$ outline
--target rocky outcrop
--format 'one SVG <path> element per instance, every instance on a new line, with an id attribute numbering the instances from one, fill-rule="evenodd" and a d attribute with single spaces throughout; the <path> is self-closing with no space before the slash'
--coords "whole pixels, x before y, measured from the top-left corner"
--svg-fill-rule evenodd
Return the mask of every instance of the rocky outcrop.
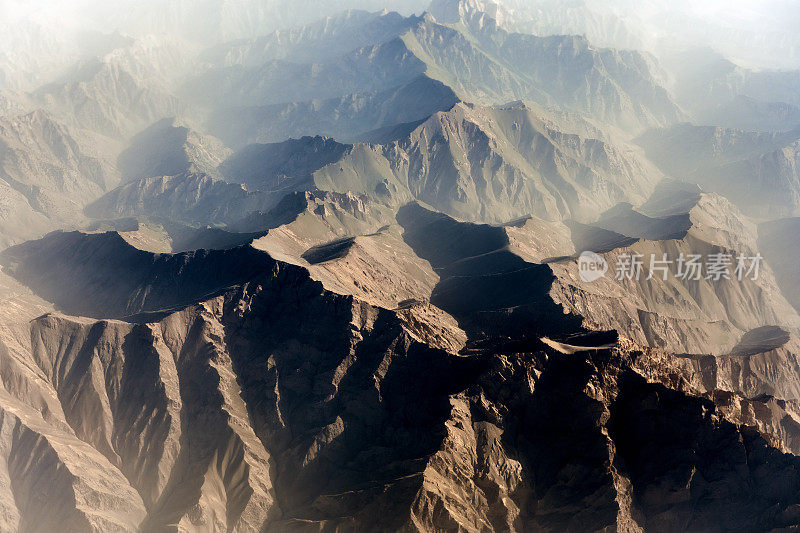
<path id="1" fill-rule="evenodd" d="M 24 451 L 30 469 L 52 464 L 47 453 L 59 453 L 70 469 L 75 493 L 92 499 L 92 509 L 103 508 L 102 521 L 79 503 L 33 510 L 25 504 L 34 491 L 19 480 L 31 479 L 9 458 L 8 524 L 58 524 L 66 531 L 177 527 L 190 530 L 347 529 L 585 530 L 611 527 L 669 531 L 677 524 L 746 529 L 788 526 L 800 482 L 793 473 L 796 459 L 772 448 L 757 432 L 726 421 L 710 402 L 652 383 L 634 370 L 635 353 L 627 348 L 565 355 L 543 348 L 520 354 L 487 348 L 462 357 L 424 345 L 396 313 L 326 291 L 301 268 L 276 262 L 273 268 L 219 294 L 147 323 L 81 319 L 51 313 L 31 321 L 24 362 L 12 380 L 3 380 L 4 410 L 31 400 L 33 390 L 55 402 L 47 411 L 28 402 L 24 410 L 70 446 L 51 452 L 10 436 L 2 440 Z M 643 453 L 649 449 L 668 459 L 669 471 Z M 17 425 L 22 407 L 11 419 Z"/>

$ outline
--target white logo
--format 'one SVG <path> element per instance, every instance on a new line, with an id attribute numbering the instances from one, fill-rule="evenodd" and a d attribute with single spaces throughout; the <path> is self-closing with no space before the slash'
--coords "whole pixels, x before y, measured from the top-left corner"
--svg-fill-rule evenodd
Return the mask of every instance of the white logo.
<path id="1" fill-rule="evenodd" d="M 590 251 L 584 251 L 580 256 L 578 260 L 578 268 L 579 276 L 581 280 L 588 283 L 593 282 L 603 277 L 608 270 L 608 263 L 602 256 Z"/>

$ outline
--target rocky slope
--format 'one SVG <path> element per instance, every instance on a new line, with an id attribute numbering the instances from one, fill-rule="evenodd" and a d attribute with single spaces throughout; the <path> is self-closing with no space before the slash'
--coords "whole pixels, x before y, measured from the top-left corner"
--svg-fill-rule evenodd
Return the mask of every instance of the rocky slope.
<path id="1" fill-rule="evenodd" d="M 139 46 L 119 49 L 104 56 L 76 64 L 74 69 L 58 80 L 37 89 L 33 95 L 39 105 L 47 109 L 64 122 L 111 137 L 125 139 L 160 119 L 181 115 L 189 108 L 170 93 L 169 80 L 174 78 L 185 66 L 185 50 L 176 44 L 169 42 L 164 43 L 154 39 Z"/>
<path id="2" fill-rule="evenodd" d="M 40 110 L 27 114 L 0 118 L 0 203 L 0 241 L 3 245 L 37 237 L 48 231 L 66 224 L 75 224 L 81 222 L 83 205 L 117 185 L 119 176 L 107 152 L 97 145 L 91 146 L 87 140 L 91 138 L 84 132 L 72 129 L 59 122 L 46 112 Z"/>
<path id="3" fill-rule="evenodd" d="M 218 166 L 232 153 L 222 142 L 211 136 L 202 134 L 175 119 L 165 119 L 157 122 L 132 138 L 128 146 L 118 157 L 117 165 L 125 181 L 132 181 L 142 178 L 165 176 L 172 176 L 186 172 L 200 173 L 214 175 Z"/>
<path id="4" fill-rule="evenodd" d="M 176 255 L 150 253 L 134 248 L 115 232 L 88 235 L 78 232 L 55 232 L 38 241 L 33 241 L 6 249 L 1 253 L 5 272 L 29 286 L 38 294 L 68 313 L 81 316 L 119 318 L 144 312 L 152 312 L 187 304 L 249 279 L 273 265 L 269 257 L 245 246 L 228 250 L 199 250 Z M 125 282 L 113 283 L 110 281 L 124 272 Z"/>
<path id="5" fill-rule="evenodd" d="M 796 72 L 747 70 L 713 53 L 681 54 L 691 43 L 677 42 L 658 60 L 647 52 L 601 47 L 622 42 L 664 53 L 648 32 L 663 9 L 649 1 L 614 0 L 599 12 L 594 2 L 435 0 L 426 14 L 409 16 L 413 3 L 395 2 L 404 14 L 351 10 L 307 24 L 338 9 L 340 2 L 280 4 L 272 0 L 138 2 L 96 6 L 80 20 L 120 32 L 67 37 L 72 19 L 49 34 L 6 22 L 38 6 L 7 6 L 0 0 L 0 92 L 0 531 L 459 531 L 785 531 L 800 522 L 800 324 L 796 288 L 796 218 L 756 224 L 730 202 L 770 218 L 793 214 L 797 192 Z M 613 279 L 621 255 L 742 254 L 766 256 L 757 280 L 649 278 L 647 262 L 638 280 Z M 775 48 L 779 30 L 754 43 L 755 30 L 709 24 L 696 15 L 663 21 L 664 36 L 689 36 L 708 31 L 708 41 Z M 590 249 L 609 262 L 607 275 L 591 283 L 579 277 L 578 255 Z M 374 7 L 374 0 L 352 0 L 347 7 Z M 714 126 L 677 124 L 688 117 Z"/>
<path id="6" fill-rule="evenodd" d="M 800 134 L 797 129 L 784 132 L 750 132 L 719 127 L 701 127 L 685 124 L 662 130 L 651 131 L 636 140 L 645 149 L 647 156 L 667 174 L 691 183 L 698 183 L 707 189 L 722 194 L 734 202 L 746 213 L 763 218 L 773 218 L 779 216 L 790 216 L 797 211 L 800 192 L 797 171 L 798 138 Z"/>
<path id="7" fill-rule="evenodd" d="M 503 222 L 531 213 L 539 217 L 558 220 L 572 216 L 587 219 L 622 200 L 642 202 L 661 175 L 628 147 L 555 129 L 550 122 L 525 105 L 518 104 L 501 108 L 490 108 L 458 103 L 452 110 L 435 114 L 402 139 L 381 146 L 353 145 L 337 163 L 322 167 L 313 176 L 316 188 L 340 192 L 357 191 L 397 203 L 413 198 L 459 218 L 478 221 Z M 383 181 L 375 180 L 376 173 Z"/>
<path id="8" fill-rule="evenodd" d="M 441 21 L 430 14 L 380 25 L 376 35 L 366 31 L 357 38 L 373 37 L 367 42 L 359 43 L 342 29 L 347 39 L 338 38 L 339 30 L 311 26 L 286 37 L 288 47 L 306 49 L 323 40 L 331 51 L 342 50 L 341 55 L 328 57 L 316 55 L 312 61 L 285 62 L 280 55 L 263 50 L 276 36 L 269 37 L 266 42 L 248 44 L 243 49 L 212 53 L 208 59 L 216 59 L 209 69 L 186 84 L 184 94 L 199 105 L 219 108 L 325 100 L 333 101 L 346 95 L 389 91 L 405 85 L 424 74 L 450 87 L 459 99 L 489 105 L 524 99 L 585 113 L 635 133 L 645 127 L 673 123 L 683 115 L 656 77 L 654 59 L 636 52 L 592 48 L 584 37 L 564 36 L 543 38 L 507 32 L 485 11 L 467 11 L 454 21 L 444 15 Z M 337 22 L 347 29 L 352 22 L 345 20 Z M 355 46 L 345 52 L 343 42 Z M 392 18 L 386 14 L 381 21 Z"/>
<path id="9" fill-rule="evenodd" d="M 281 143 L 249 145 L 226 160 L 218 169 L 227 181 L 244 184 L 247 192 L 229 184 L 192 175 L 147 179 L 124 185 L 91 205 L 88 212 L 99 219 L 141 215 L 185 218 L 190 208 L 192 220 L 206 224 L 230 221 L 229 208 L 235 200 L 266 212 L 293 191 L 316 190 L 367 195 L 379 203 L 395 207 L 415 199 L 461 219 L 501 223 L 530 214 L 553 221 L 571 218 L 590 220 L 619 202 L 643 203 L 662 175 L 630 145 L 613 140 L 585 123 L 565 121 L 566 128 L 559 130 L 551 115 L 519 103 L 495 109 L 460 102 L 449 111 L 436 113 L 399 139 L 385 144 L 342 144 L 332 139 L 306 137 Z M 178 191 L 185 189 L 197 191 L 188 196 Z M 247 207 L 240 207 L 241 218 L 248 214 Z"/>
<path id="10" fill-rule="evenodd" d="M 123 185 L 111 191 L 85 208 L 86 213 L 93 218 L 106 220 L 130 217 L 148 217 L 161 218 L 193 225 L 222 225 L 237 222 L 251 213 L 271 207 L 275 201 L 272 195 L 257 191 L 247 191 L 242 185 L 226 182 L 204 174 L 189 172 L 171 176 L 145 178 Z"/>
<path id="11" fill-rule="evenodd" d="M 412 327 L 395 313 L 322 289 L 303 269 L 274 261 L 244 284 L 146 323 L 86 320 L 51 313 L 31 321 L 15 348 L 3 350 L 3 416 L 9 427 L 2 456 L 10 484 L 5 487 L 5 526 L 38 529 L 56 523 L 65 531 L 178 527 L 182 530 L 230 530 L 338 528 L 349 529 L 584 530 L 610 527 L 667 531 L 676 527 L 757 529 L 790 525 L 798 488 L 793 457 L 783 455 L 755 431 L 726 421 L 711 402 L 649 382 L 635 368 L 656 357 L 621 349 L 562 355 L 543 348 L 524 354 L 489 350 L 458 356 L 420 344 Z M 76 504 L 35 508 L 28 503 L 32 494 L 74 493 Z M 47 473 L 47 468 L 64 469 L 73 475 L 53 478 L 40 490 L 18 482 Z M 646 448 L 669 460 L 669 471 L 643 453 Z"/>
<path id="12" fill-rule="evenodd" d="M 233 65 L 212 67 L 187 80 L 180 94 L 189 101 L 204 107 L 259 106 L 335 98 L 350 94 L 383 91 L 407 84 L 425 73 L 425 64 L 409 50 L 398 37 L 388 42 L 374 43 L 349 51 L 345 54 L 324 62 L 298 63 L 274 58 L 256 66 Z"/>
<path id="13" fill-rule="evenodd" d="M 120 219 L 93 223 L 83 229 L 87 232 L 96 232 L 117 231 L 123 239 L 136 248 L 146 251 L 157 253 L 176 253 L 202 249 L 223 250 L 234 248 L 246 244 L 263 235 L 263 232 L 234 232 L 212 227 L 196 227 L 161 219 Z"/>
<path id="14" fill-rule="evenodd" d="M 457 217 L 471 220 L 503 222 L 528 214 L 548 219 L 578 218 L 587 219 L 621 201 L 641 202 L 661 176 L 648 163 L 627 147 L 557 129 L 525 105 L 516 105 L 498 109 L 484 108 L 460 104 L 449 113 L 439 113 L 424 123 L 407 138 L 388 145 L 384 150 L 396 174 L 405 177 L 415 198 Z"/>
<path id="15" fill-rule="evenodd" d="M 690 254 L 730 253 L 734 258 L 739 255 L 754 256 L 757 249 L 757 228 L 743 218 L 734 207 L 719 196 L 704 195 L 689 212 L 683 232 L 657 240 L 644 239 L 604 254 L 610 269 L 605 277 L 592 283 L 581 282 L 574 259 L 550 263 L 560 281 L 553 288 L 553 297 L 571 311 L 580 314 L 603 329 L 617 329 L 641 344 L 660 347 L 675 353 L 709 353 L 724 354 L 734 349 L 743 333 L 762 326 L 783 326 L 795 329 L 800 323 L 796 314 L 783 296 L 768 265 L 763 265 L 757 280 L 738 280 L 732 275 L 730 280 L 680 280 L 671 276 L 665 281 L 658 273 L 648 280 L 651 254 L 660 260 L 664 254 L 674 261 L 683 253 L 686 258 Z M 617 280 L 615 269 L 621 254 L 642 254 L 644 263 L 640 280 Z M 675 229 L 672 219 L 661 219 L 669 232 Z M 677 272 L 677 264 L 669 266 L 671 274 Z M 645 228 L 645 224 L 638 222 L 638 227 Z M 633 220 L 642 219 L 640 213 Z"/>
<path id="16" fill-rule="evenodd" d="M 709 189 L 716 190 L 735 201 L 750 213 L 760 217 L 789 216 L 797 214 L 800 207 L 800 173 L 798 169 L 800 162 L 800 138 L 781 147 L 777 150 L 725 165 L 709 172 L 704 180 Z"/>
<path id="17" fill-rule="evenodd" d="M 288 60 L 307 63 L 323 60 L 333 59 L 359 48 L 390 40 L 406 30 L 417 21 L 417 17 L 406 17 L 395 11 L 386 10 L 373 12 L 350 9 L 330 16 L 324 16 L 307 25 L 276 31 L 250 39 L 239 39 L 223 43 L 209 48 L 201 55 L 200 60 L 211 65 L 226 66 L 238 65 L 249 66 L 258 66 L 272 60 Z"/>
<path id="18" fill-rule="evenodd" d="M 263 191 L 290 193 L 292 189 L 303 190 L 314 186 L 313 174 L 321 168 L 336 163 L 353 147 L 339 143 L 333 139 L 316 136 L 290 140 L 279 143 L 250 145 L 244 148 L 225 161 L 220 168 L 220 172 L 230 181 L 240 183 L 249 188 Z"/>
<path id="19" fill-rule="evenodd" d="M 666 3 L 656 1 L 620 0 L 577 0 L 565 4 L 556 0 L 436 0 L 430 8 L 446 9 L 452 12 L 478 10 L 490 12 L 506 29 L 539 35 L 586 35 L 596 46 L 647 51 L 661 57 L 668 57 L 678 51 L 690 51 L 694 54 L 700 53 L 698 47 L 716 51 L 742 65 L 760 70 L 773 69 L 785 70 L 796 69 L 800 64 L 798 53 L 798 37 L 792 26 L 798 15 L 797 7 L 793 4 L 776 1 L 765 2 L 758 7 L 735 5 L 725 2 L 714 2 L 699 9 L 691 3 L 682 1 Z"/>
<path id="20" fill-rule="evenodd" d="M 543 103 L 554 103 L 572 110 L 580 111 L 630 131 L 636 131 L 648 125 L 673 123 L 680 118 L 681 112 L 661 85 L 655 60 L 651 56 L 622 50 L 593 48 L 585 37 L 559 35 L 543 37 L 505 31 L 479 1 L 438 2 L 441 21 L 449 23 L 446 27 L 433 24 L 418 27 L 404 38 L 410 49 L 427 58 L 426 63 L 431 71 L 448 80 L 459 94 L 469 94 L 478 101 L 498 102 L 527 98 Z"/>
<path id="21" fill-rule="evenodd" d="M 209 129 L 236 148 L 249 143 L 271 143 L 306 136 L 321 135 L 335 138 L 341 141 L 368 141 L 375 138 L 375 130 L 394 129 L 399 125 L 407 125 L 411 128 L 434 113 L 451 109 L 458 100 L 453 91 L 442 83 L 423 75 L 403 85 L 379 91 L 356 93 L 334 98 L 259 106 L 223 108 L 215 111 L 209 120 Z"/>

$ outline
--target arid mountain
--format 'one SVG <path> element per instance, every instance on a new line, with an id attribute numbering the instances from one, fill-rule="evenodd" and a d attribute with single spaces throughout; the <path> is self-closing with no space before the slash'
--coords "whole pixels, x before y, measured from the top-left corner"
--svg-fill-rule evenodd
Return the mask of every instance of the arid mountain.
<path id="1" fill-rule="evenodd" d="M 735 348 L 747 332 L 766 326 L 781 326 L 795 333 L 800 325 L 800 318 L 784 298 L 769 267 L 764 265 L 757 280 L 681 280 L 673 276 L 662 282 L 660 274 L 650 279 L 649 258 L 694 253 L 728 252 L 733 256 L 755 254 L 757 236 L 755 226 L 742 219 L 734 207 L 719 197 L 704 194 L 687 214 L 654 219 L 631 210 L 628 217 L 632 223 L 622 223 L 623 215 L 589 226 L 568 222 L 560 226 L 533 220 L 503 227 L 468 224 L 423 210 L 403 208 L 397 218 L 405 229 L 404 238 L 421 258 L 429 260 L 442 278 L 430 301 L 455 316 L 464 327 L 460 312 L 480 310 L 481 323 L 475 324 L 476 331 L 486 331 L 484 322 L 494 313 L 509 314 L 503 321 L 509 329 L 537 337 L 560 331 L 552 317 L 562 313 L 552 306 L 554 301 L 572 315 L 583 317 L 584 325 L 592 329 L 615 330 L 641 344 L 680 354 L 727 354 Z M 604 278 L 590 283 L 579 279 L 575 255 L 585 250 L 598 250 L 606 258 L 611 270 Z M 620 254 L 640 254 L 644 261 L 640 279 L 614 279 Z M 649 235 L 637 239 L 602 227 L 623 231 L 628 227 L 638 227 Z M 787 389 L 800 394 L 800 381 L 791 373 L 786 373 Z M 534 232 L 549 228 L 548 242 Z M 453 252 L 440 243 L 452 242 Z"/>
<path id="2" fill-rule="evenodd" d="M 117 164 L 124 181 L 133 181 L 137 179 L 160 176 L 171 176 L 186 172 L 193 172 L 214 175 L 218 166 L 232 153 L 222 142 L 212 136 L 201 134 L 175 119 L 164 119 L 154 124 L 132 138 L 129 146 L 119 156 Z"/>
<path id="3" fill-rule="evenodd" d="M 264 235 L 266 231 L 246 232 L 227 231 L 216 227 L 193 225 L 157 218 L 141 217 L 137 219 L 131 218 L 123 218 L 112 220 L 101 220 L 93 221 L 82 228 L 82 231 L 89 233 L 103 233 L 114 230 L 126 241 L 137 249 L 155 253 L 177 253 L 203 249 L 208 250 L 226 250 L 247 244 Z"/>
<path id="4" fill-rule="evenodd" d="M 613 225 L 601 218 L 599 225 L 619 231 L 628 231 L 626 225 L 646 232 L 639 241 L 604 254 L 611 270 L 605 278 L 592 283 L 584 283 L 578 277 L 574 259 L 550 263 L 560 280 L 553 288 L 553 296 L 570 311 L 584 315 L 598 327 L 605 329 L 616 329 L 641 344 L 659 347 L 674 353 L 724 354 L 734 349 L 744 333 L 763 326 L 782 326 L 794 331 L 800 324 L 800 319 L 782 295 L 774 276 L 767 266 L 763 266 L 757 281 L 733 278 L 718 283 L 704 278 L 697 280 L 682 280 L 671 276 L 665 281 L 657 271 L 650 277 L 650 258 L 678 258 L 681 254 L 702 253 L 705 257 L 715 253 L 729 253 L 734 258 L 740 256 L 754 256 L 757 249 L 757 230 L 727 201 L 717 195 L 703 195 L 685 217 L 677 216 L 646 221 L 647 217 L 635 211 L 629 211 L 630 224 L 622 224 L 618 217 Z M 615 279 L 620 254 L 640 254 L 644 261 L 640 280 Z M 677 272 L 677 265 L 670 264 L 671 273 Z M 659 233 L 652 230 L 660 225 L 662 229 Z"/>
<path id="5" fill-rule="evenodd" d="M 705 179 L 706 185 L 709 189 L 719 191 L 756 216 L 762 217 L 789 216 L 797 214 L 800 207 L 800 138 L 774 151 L 732 163 L 712 170 Z"/>
<path id="6" fill-rule="evenodd" d="M 344 145 L 331 139 L 306 137 L 281 143 L 248 146 L 226 160 L 218 169 L 227 181 L 243 184 L 249 193 L 222 182 L 198 189 L 194 184 L 200 177 L 187 175 L 143 180 L 122 186 L 90 206 L 88 212 L 99 219 L 141 215 L 179 218 L 185 211 L 185 196 L 175 191 L 190 188 L 203 195 L 212 195 L 216 200 L 194 195 L 190 199 L 193 211 L 207 205 L 207 217 L 196 210 L 192 220 L 208 224 L 231 219 L 227 214 L 222 220 L 218 211 L 232 199 L 220 202 L 220 194 L 230 198 L 267 198 L 254 208 L 267 211 L 289 192 L 316 189 L 335 192 L 365 194 L 384 204 L 397 206 L 415 198 L 444 212 L 466 220 L 503 222 L 529 214 L 552 220 L 571 218 L 589 220 L 621 201 L 643 203 L 662 175 L 632 147 L 571 133 L 579 130 L 596 133 L 589 128 L 565 123 L 568 131 L 559 131 L 553 120 L 522 104 L 491 108 L 459 103 L 449 111 L 436 113 L 402 138 L 382 145 L 364 144 Z"/>
<path id="7" fill-rule="evenodd" d="M 329 17 L 337 19 L 342 17 L 341 13 L 348 10 L 373 12 L 383 10 L 398 11 L 406 15 L 424 10 L 428 4 L 427 0 L 331 0 L 323 4 L 310 0 L 301 0 L 291 5 L 275 0 L 213 1 L 206 0 L 198 1 L 183 0 L 179 1 L 151 0 L 145 3 L 129 0 L 125 0 L 113 7 L 103 4 L 87 4 L 86 8 L 93 10 L 85 14 L 88 18 L 97 20 L 98 24 L 119 29 L 125 33 L 137 36 L 169 34 L 207 45 L 254 38 L 279 30 L 290 35 L 295 27 L 316 23 L 319 19 Z"/>
<path id="8" fill-rule="evenodd" d="M 341 159 L 352 146 L 341 144 L 330 138 L 316 137 L 306 137 L 296 140 L 292 139 L 281 143 L 249 145 L 226 160 L 219 169 L 229 181 L 240 183 L 251 189 L 256 189 L 284 194 L 291 193 L 292 189 L 303 190 L 314 185 L 313 174 L 321 168 L 335 163 Z"/>
<path id="9" fill-rule="evenodd" d="M 620 201 L 641 202 L 648 196 L 661 175 L 630 148 L 558 130 L 523 104 L 497 109 L 458 104 L 451 112 L 436 114 L 418 128 L 407 138 L 385 146 L 383 151 L 395 175 L 405 182 L 415 198 L 454 216 L 468 220 L 503 222 L 528 214 L 555 220 L 566 218 L 588 219 Z M 326 178 L 336 184 L 337 168 L 327 167 Z M 325 182 L 320 179 L 316 181 L 322 189 Z"/>
<path id="10" fill-rule="evenodd" d="M 752 131 L 778 131 L 797 130 L 800 126 L 800 107 L 782 102 L 762 102 L 746 96 L 738 96 L 728 102 L 715 107 L 700 114 L 697 120 L 706 124 L 716 124 L 730 128 Z"/>
<path id="11" fill-rule="evenodd" d="M 240 185 L 226 182 L 204 174 L 192 173 L 183 173 L 173 176 L 165 176 L 141 179 L 121 186 L 86 206 L 85 211 L 91 217 L 105 220 L 132 217 L 155 217 L 195 225 L 224 225 L 234 223 L 254 212 L 267 210 L 274 205 L 273 195 L 256 191 L 250 192 Z"/>
<path id="12" fill-rule="evenodd" d="M 797 289 L 800 127 L 797 70 L 769 70 L 779 64 L 796 69 L 797 9 L 782 0 L 757 2 L 630 0 L 350 0 L 279 2 L 275 0 L 72 2 L 0 2 L 0 194 L 0 531 L 39 532 L 554 532 L 793 531 L 800 523 L 800 293 Z M 700 273 L 684 273 L 686 258 L 700 259 Z"/>
<path id="13" fill-rule="evenodd" d="M 797 125 L 793 118 L 800 103 L 797 96 L 800 85 L 800 70 L 773 70 L 760 68 L 752 69 L 743 67 L 710 48 L 693 48 L 682 52 L 673 52 L 662 57 L 662 64 L 673 80 L 668 84 L 677 102 L 697 120 L 702 124 L 715 125 L 755 130 L 790 129 Z M 757 110 L 762 112 L 761 116 L 755 114 Z"/>
<path id="14" fill-rule="evenodd" d="M 597 46 L 625 49 L 644 50 L 647 39 L 640 28 L 632 21 L 626 20 L 623 13 L 609 5 L 601 6 L 595 2 L 575 1 L 565 4 L 552 0 L 487 0 L 458 1 L 450 0 L 437 0 L 431 4 L 430 9 L 436 16 L 445 20 L 453 20 L 472 11 L 486 11 L 509 31 L 543 36 L 558 35 L 584 35 Z"/>
<path id="15" fill-rule="evenodd" d="M 571 110 L 580 111 L 633 132 L 647 125 L 674 123 L 682 114 L 659 81 L 655 61 L 652 57 L 636 52 L 593 48 L 585 37 L 559 35 L 542 38 L 503 30 L 494 18 L 480 8 L 481 2 L 466 0 L 444 2 L 442 15 L 449 28 L 434 24 L 422 25 L 404 39 L 412 50 L 422 50 L 429 59 L 426 64 L 444 80 L 452 80 L 450 85 L 477 100 L 495 103 L 524 98 L 547 104 L 557 104 Z M 459 29 L 460 37 L 452 33 L 454 29 Z"/>
<path id="16" fill-rule="evenodd" d="M 110 137 L 127 138 L 156 121 L 167 117 L 180 116 L 187 110 L 187 106 L 170 93 L 170 80 L 186 67 L 187 56 L 192 56 L 192 50 L 187 50 L 177 43 L 152 39 L 124 48 L 118 49 L 102 57 L 79 63 L 60 79 L 37 89 L 34 93 L 37 102 L 63 121 Z"/>
<path id="17" fill-rule="evenodd" d="M 746 213 L 760 217 L 790 216 L 796 213 L 800 203 L 800 182 L 798 176 L 798 142 L 800 130 L 796 129 L 785 132 L 766 132 L 758 133 L 719 127 L 700 127 L 682 124 L 667 129 L 650 131 L 636 141 L 644 148 L 648 158 L 658 165 L 666 174 L 693 183 L 698 183 L 707 189 L 722 194 L 734 202 Z"/>
<path id="18" fill-rule="evenodd" d="M 299 63 L 278 59 L 273 59 L 255 66 L 239 65 L 224 65 L 214 67 L 187 81 L 181 94 L 184 98 L 201 106 L 210 107 L 226 107 L 280 104 L 341 97 L 349 94 L 387 90 L 410 82 L 425 73 L 425 64 L 411 52 L 398 37 L 389 41 L 363 46 L 328 61 L 316 63 Z"/>
<path id="19" fill-rule="evenodd" d="M 519 530 L 636 527 L 668 532 L 678 521 L 702 528 L 721 523 L 733 528 L 790 524 L 793 489 L 779 483 L 795 460 L 772 447 L 755 431 L 726 421 L 709 400 L 688 396 L 693 381 L 670 382 L 673 390 L 641 376 L 648 364 L 663 364 L 657 355 L 618 349 L 563 355 L 543 346 L 526 355 L 484 349 L 460 357 L 424 344 L 427 334 L 401 314 L 323 289 L 306 269 L 273 260 L 266 253 L 246 248 L 217 253 L 158 256 L 137 251 L 115 235 L 57 234 L 2 254 L 3 264 L 63 307 L 106 316 L 173 306 L 184 297 L 202 302 L 129 321 L 79 319 L 52 313 L 28 322 L 17 336 L 4 330 L 5 361 L 4 415 L 14 432 L 3 457 L 11 479 L 35 479 L 62 464 L 78 475 L 52 478 L 45 489 L 15 483 L 5 499 L 9 528 L 47 528 L 58 522 L 63 530 L 158 528 L 177 523 L 183 528 L 240 529 L 317 527 L 450 529 L 457 523 L 479 528 Z M 485 237 L 450 241 L 450 248 L 426 248 L 437 240 L 433 231 L 459 231 L 459 223 L 417 212 L 406 222 L 403 238 L 446 276 L 497 268 L 506 259 L 460 261 L 461 256 L 502 245 L 504 228 L 474 227 Z M 448 297 L 444 286 L 437 300 L 457 311 L 465 323 L 481 324 L 489 336 L 510 330 L 482 317 L 484 307 Z M 75 505 L 32 510 L 32 494 L 53 498 L 57 491 L 74 495 Z M 119 268 L 123 264 L 131 284 L 110 286 L 100 281 Z M 656 504 L 650 498 L 686 487 L 692 488 L 672 504 Z M 667 471 L 640 454 L 643 447 L 653 448 L 673 466 Z M 722 486 L 751 487 L 755 483 L 763 497 L 754 500 L 748 487 L 715 498 Z M 45 281 L 51 274 L 84 279 L 79 285 Z M 734 417 L 745 417 L 755 406 L 742 397 Z M 93 266 L 86 264 L 84 249 L 93 250 Z M 731 498 L 741 502 L 741 511 L 730 511 Z M 94 298 L 84 298 L 90 287 L 101 289 Z M 217 295 L 199 296 L 233 283 Z"/>
<path id="20" fill-rule="evenodd" d="M 3 49 L 0 53 L 0 90 L 31 91 L 40 86 L 54 81 L 67 72 L 74 63 L 107 54 L 116 48 L 129 44 L 131 39 L 116 32 L 109 32 L 107 28 L 82 28 L 76 21 L 57 13 L 46 13 L 44 9 L 36 13 L 36 6 L 29 4 L 21 4 L 4 1 L 0 7 L 0 30 L 4 34 Z"/>
<path id="21" fill-rule="evenodd" d="M 119 176 L 103 147 L 89 144 L 90 134 L 66 127 L 46 112 L 40 110 L 28 114 L 11 117 L 0 117 L 0 202 L 0 242 L 5 245 L 36 237 L 60 226 L 79 223 L 83 219 L 82 208 L 86 201 L 96 198 L 119 183 Z"/>
<path id="22" fill-rule="evenodd" d="M 655 0 L 574 0 L 566 3 L 555 0 L 436 0 L 434 6 L 447 6 L 453 11 L 458 4 L 464 9 L 478 9 L 487 11 L 502 22 L 503 26 L 514 31 L 545 36 L 570 34 L 585 35 L 598 46 L 648 51 L 662 57 L 701 46 L 712 49 L 746 67 L 760 69 L 795 69 L 800 66 L 799 39 L 793 25 L 800 16 L 796 3 L 779 0 L 766 0 L 755 6 L 748 3 L 733 3 L 729 1 L 708 0 L 701 6 L 687 0 L 678 0 L 666 3 Z"/>
<path id="23" fill-rule="evenodd" d="M 450 87 L 459 99 L 489 105 L 524 99 L 586 113 L 627 130 L 640 131 L 643 127 L 669 124 L 681 118 L 680 111 L 654 76 L 655 60 L 636 52 L 594 49 L 584 37 L 567 36 L 542 38 L 507 32 L 484 12 L 466 11 L 462 19 L 452 20 L 445 14 L 441 22 L 429 14 L 402 21 L 384 14 L 377 32 L 369 43 L 365 40 L 372 32 L 358 34 L 363 43 L 357 43 L 344 31 L 329 30 L 327 24 L 308 27 L 286 37 L 289 48 L 307 49 L 322 41 L 333 50 L 343 50 L 341 55 L 305 62 L 288 62 L 269 50 L 278 36 L 210 54 L 219 64 L 185 84 L 185 95 L 200 105 L 232 107 L 334 99 L 353 94 L 380 92 L 405 85 L 423 74 Z M 353 20 L 330 20 L 330 26 L 351 27 Z M 344 42 L 357 46 L 345 52 Z"/>
<path id="24" fill-rule="evenodd" d="M 311 24 L 288 29 L 280 29 L 266 35 L 259 36 L 253 39 L 239 39 L 226 42 L 210 48 L 203 53 L 200 60 L 211 65 L 224 66 L 233 66 L 238 65 L 256 67 L 273 60 L 289 60 L 295 62 L 311 63 L 322 60 L 331 60 L 357 49 L 393 39 L 416 23 L 417 18 L 403 16 L 395 11 L 380 11 L 374 12 L 355 10 L 348 10 L 341 13 L 315 20 Z"/>
<path id="25" fill-rule="evenodd" d="M 458 101 L 454 92 L 442 83 L 423 75 L 403 85 L 380 91 L 350 94 L 340 97 L 253 107 L 236 107 L 217 110 L 211 116 L 209 128 L 232 146 L 238 147 L 245 144 L 278 142 L 286 139 L 314 135 L 321 135 L 335 138 L 341 141 L 368 141 L 379 138 L 379 144 L 401 137 L 405 129 L 412 128 L 436 112 L 450 110 Z"/>

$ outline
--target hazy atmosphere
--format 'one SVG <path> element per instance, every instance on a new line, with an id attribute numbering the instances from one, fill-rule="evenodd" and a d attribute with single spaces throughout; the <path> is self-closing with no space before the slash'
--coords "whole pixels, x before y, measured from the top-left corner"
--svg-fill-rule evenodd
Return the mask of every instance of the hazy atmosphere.
<path id="1" fill-rule="evenodd" d="M 560 532 L 793 531 L 800 527 L 800 3 L 793 0 L 295 0 L 0 1 L 0 532 Z"/>

